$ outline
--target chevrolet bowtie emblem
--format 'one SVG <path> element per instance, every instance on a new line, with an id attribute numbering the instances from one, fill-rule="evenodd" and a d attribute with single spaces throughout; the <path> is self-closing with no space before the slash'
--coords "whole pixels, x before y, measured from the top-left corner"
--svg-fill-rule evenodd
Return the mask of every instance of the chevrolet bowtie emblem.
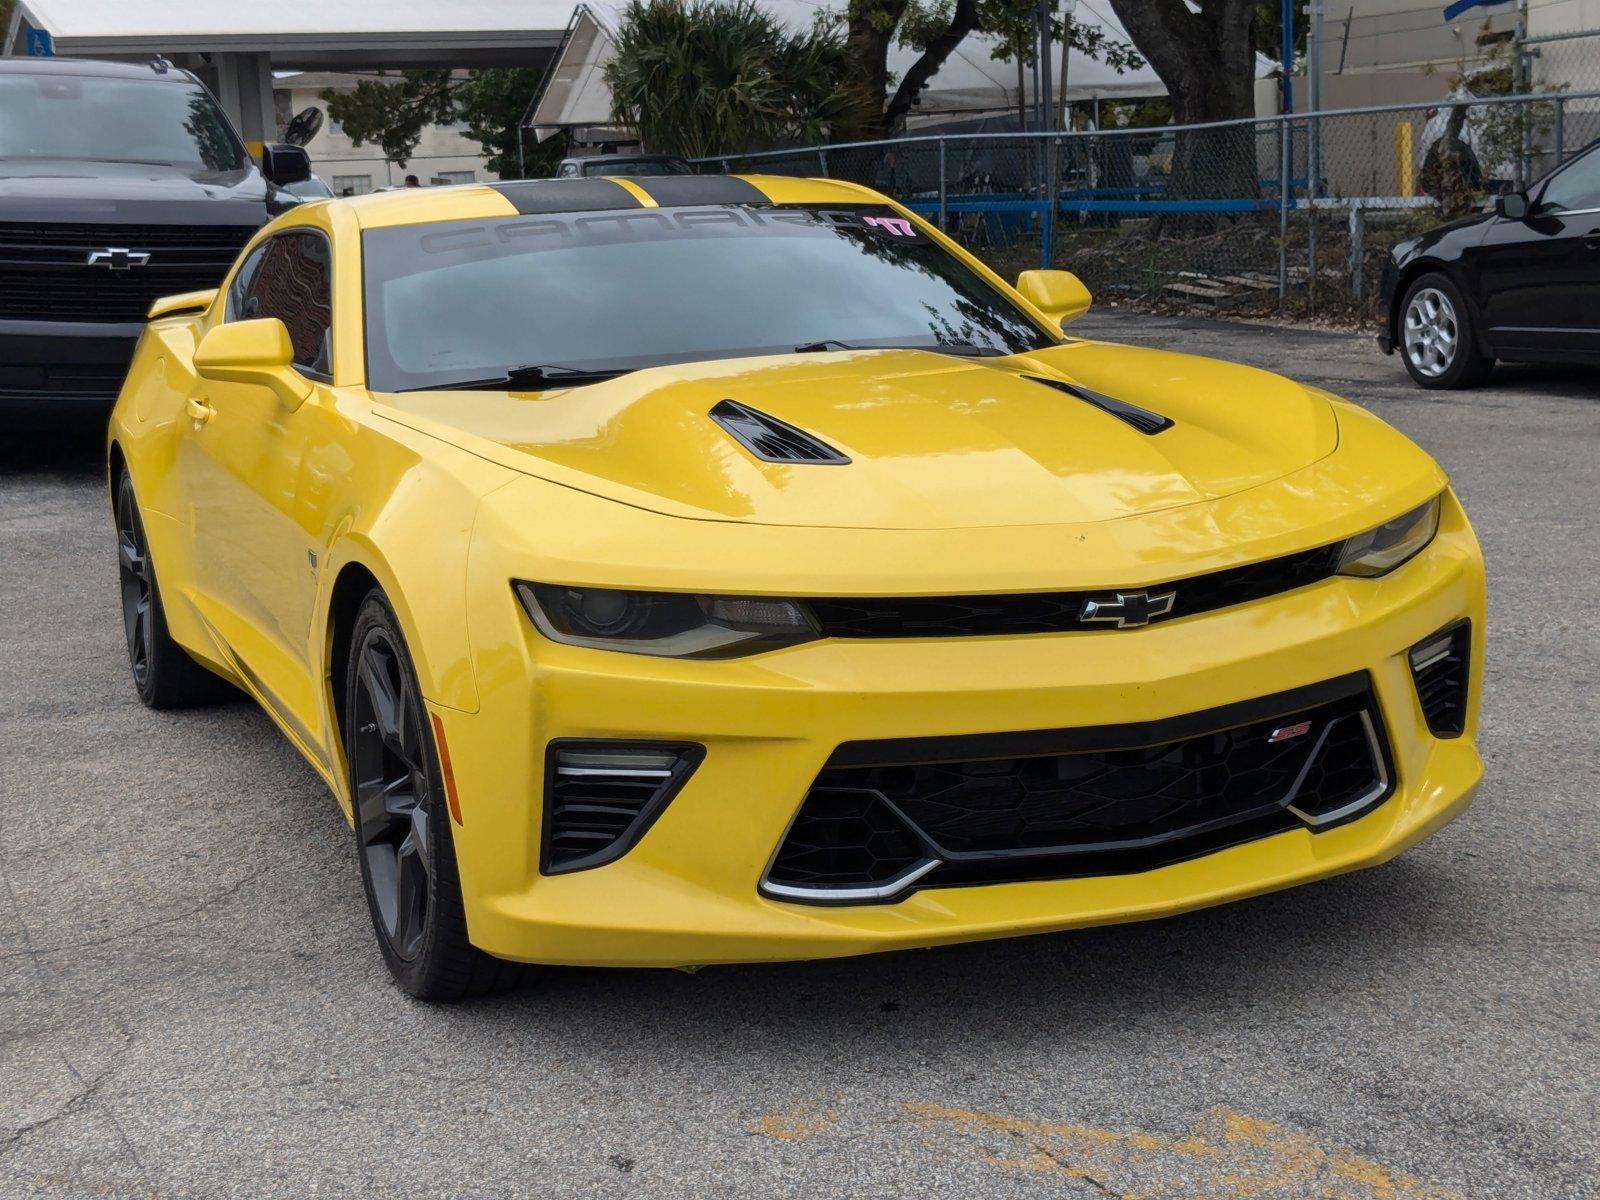
<path id="1" fill-rule="evenodd" d="M 1133 592 L 1117 592 L 1114 598 L 1092 598 L 1084 601 L 1078 617 L 1080 622 L 1114 623 L 1119 629 L 1147 625 L 1151 619 L 1170 614 L 1177 598 L 1175 591 L 1152 593 L 1137 591 Z"/>
<path id="2" fill-rule="evenodd" d="M 105 249 L 91 252 L 86 257 L 86 265 L 101 267 L 112 270 L 125 270 L 146 265 L 150 258 L 149 252 L 136 251 L 119 247 L 110 247 Z"/>

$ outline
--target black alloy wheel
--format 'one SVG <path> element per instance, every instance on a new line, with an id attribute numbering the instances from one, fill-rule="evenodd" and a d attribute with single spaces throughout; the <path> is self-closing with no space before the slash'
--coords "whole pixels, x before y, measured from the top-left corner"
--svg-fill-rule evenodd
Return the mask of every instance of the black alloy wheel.
<path id="1" fill-rule="evenodd" d="M 153 645 L 153 616 L 154 596 L 153 577 L 142 524 L 132 501 L 131 489 L 125 476 L 120 485 L 116 513 L 116 524 L 122 612 L 128 653 L 135 685 L 142 695 L 148 686 Z"/>
<path id="2" fill-rule="evenodd" d="M 176 709 L 220 702 L 237 695 L 227 682 L 196 662 L 169 634 L 159 588 L 141 515 L 126 471 L 119 471 L 115 479 L 114 510 L 122 617 L 131 672 L 140 701 L 154 709 Z"/>
<path id="3" fill-rule="evenodd" d="M 373 924 L 385 962 L 399 987 L 419 999 L 447 1001 L 480 994 L 515 980 L 518 967 L 480 952 L 468 941 L 448 806 L 429 719 L 397 619 L 382 593 L 375 588 L 363 601 L 353 627 L 346 670 L 345 743 L 361 872 Z"/>
<path id="4" fill-rule="evenodd" d="M 433 878 L 430 825 L 435 799 L 423 751 L 422 710 L 389 632 L 376 625 L 368 631 L 356 654 L 354 703 L 350 711 L 358 833 L 379 931 L 393 954 L 404 963 L 417 959 L 430 919 Z"/>

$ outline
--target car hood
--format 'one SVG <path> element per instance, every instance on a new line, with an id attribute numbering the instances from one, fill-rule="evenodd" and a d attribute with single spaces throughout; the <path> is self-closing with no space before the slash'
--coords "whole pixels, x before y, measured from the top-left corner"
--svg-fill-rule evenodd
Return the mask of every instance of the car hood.
<path id="1" fill-rule="evenodd" d="M 1083 342 L 1004 359 L 969 359 L 908 350 L 858 351 L 734 360 L 652 368 L 594 385 L 535 393 L 423 392 L 383 397 L 378 413 L 533 475 L 644 508 L 686 517 L 777 525 L 925 529 L 1107 521 L 1221 498 L 1297 471 L 1334 451 L 1339 432 L 1328 400 L 1287 379 L 1251 368 L 1165 352 Z M 757 459 L 707 414 L 725 398 L 758 410 L 819 438 L 850 458 L 848 464 L 770 463 Z M 1037 379 L 1073 382 L 1172 419 L 1172 426 L 1154 435 Z"/>
<path id="2" fill-rule="evenodd" d="M 197 172 L 167 165 L 86 161 L 67 159 L 0 159 L 0 221 L 135 223 L 262 224 L 267 216 L 268 185 L 254 166 L 231 172 Z"/>

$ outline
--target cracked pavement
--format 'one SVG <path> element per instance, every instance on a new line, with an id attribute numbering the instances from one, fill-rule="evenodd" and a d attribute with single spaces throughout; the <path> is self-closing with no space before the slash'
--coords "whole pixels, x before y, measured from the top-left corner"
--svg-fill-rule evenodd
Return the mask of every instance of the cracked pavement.
<path id="1" fill-rule="evenodd" d="M 92 440 L 5 432 L 0 458 L 0 1197 L 300 1197 L 310 1195 L 1213 1197 L 1235 1200 L 1449 1200 L 1596 1196 L 1600 981 L 1599 817 L 1600 626 L 1585 596 L 1600 567 L 1600 381 L 1592 371 L 1515 368 L 1468 395 L 1422 394 L 1364 336 L 1099 313 L 1076 331 L 1257 362 L 1361 400 L 1425 444 L 1452 472 L 1488 553 L 1492 607 L 1483 746 L 1489 770 L 1477 804 L 1462 820 L 1385 868 L 1156 923 L 823 964 L 668 972 L 548 971 L 522 991 L 446 1010 L 414 1004 L 391 988 L 370 937 L 349 831 L 313 773 L 250 705 L 163 715 L 141 709 L 126 678 L 110 529 Z"/>

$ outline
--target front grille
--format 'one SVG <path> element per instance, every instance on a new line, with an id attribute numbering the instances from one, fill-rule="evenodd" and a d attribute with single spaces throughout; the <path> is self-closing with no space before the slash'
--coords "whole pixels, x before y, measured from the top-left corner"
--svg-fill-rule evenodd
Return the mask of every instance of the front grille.
<path id="1" fill-rule="evenodd" d="M 835 903 L 898 897 L 910 888 L 1131 873 L 1146 870 L 1289 829 L 1329 827 L 1367 811 L 1390 794 L 1392 773 L 1369 680 L 1364 673 L 1243 704 L 1156 723 L 891 742 L 848 743 L 837 750 L 810 790 L 770 864 L 762 889 L 776 898 Z"/>
<path id="2" fill-rule="evenodd" d="M 1464 730 L 1468 703 L 1471 627 L 1469 622 L 1462 621 L 1431 636 L 1411 649 L 1409 658 L 1421 708 L 1430 730 L 1435 736 L 1444 738 L 1460 736 Z"/>
<path id="3" fill-rule="evenodd" d="M 1090 591 L 997 595 L 890 598 L 821 598 L 807 601 L 824 636 L 843 638 L 953 637 L 1044 633 L 1108 628 L 1105 624 L 1083 620 L 1086 602 L 1113 600 L 1120 594 L 1116 588 Z M 1168 620 L 1255 601 L 1327 579 L 1336 573 L 1342 542 L 1304 552 L 1140 589 L 1151 600 L 1172 592 L 1171 608 L 1149 610 L 1148 622 Z"/>
<path id="4" fill-rule="evenodd" d="M 218 286 L 247 240 L 257 231 L 255 226 L 0 223 L 0 319 L 100 322 L 142 322 L 151 303 L 162 296 Z M 150 254 L 146 264 L 118 271 L 86 264 L 90 253 L 115 248 Z"/>
<path id="5" fill-rule="evenodd" d="M 60 401 L 115 400 L 126 372 L 126 364 L 99 363 L 40 366 L 0 366 L 0 403 L 21 400 Z"/>
<path id="6" fill-rule="evenodd" d="M 697 745 L 566 740 L 553 741 L 548 748 L 541 868 L 547 875 L 594 868 L 619 858 L 635 845 L 700 763 L 704 750 Z"/>

